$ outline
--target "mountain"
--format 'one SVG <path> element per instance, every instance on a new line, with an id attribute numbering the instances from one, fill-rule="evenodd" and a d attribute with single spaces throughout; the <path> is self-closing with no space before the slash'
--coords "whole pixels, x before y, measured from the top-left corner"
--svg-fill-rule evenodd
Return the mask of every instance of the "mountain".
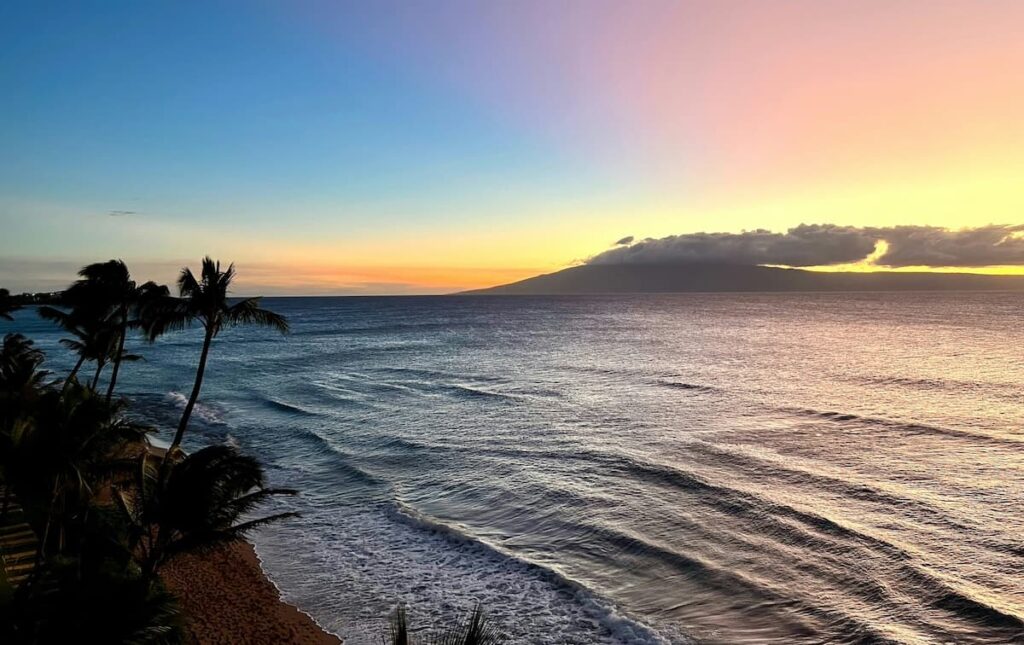
<path id="1" fill-rule="evenodd" d="M 723 292 L 859 291 L 939 291 L 1024 290 L 1024 276 L 999 276 L 962 273 L 909 273 L 887 272 L 859 273 L 831 273 L 782 268 L 723 264 L 692 263 L 671 265 L 609 264 L 582 265 L 504 285 L 464 292 L 459 295 L 556 295 L 622 293 Z"/>

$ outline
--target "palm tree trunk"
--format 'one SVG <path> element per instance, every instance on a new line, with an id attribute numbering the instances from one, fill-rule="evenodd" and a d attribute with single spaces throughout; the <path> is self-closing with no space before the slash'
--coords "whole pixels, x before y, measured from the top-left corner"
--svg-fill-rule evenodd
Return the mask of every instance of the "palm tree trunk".
<path id="1" fill-rule="evenodd" d="M 106 396 L 106 402 L 109 403 L 112 397 L 115 387 L 125 343 L 127 331 L 127 309 L 123 307 L 121 312 L 122 316 L 122 322 L 120 331 L 117 351 L 114 357 L 111 377 Z"/>
<path id="2" fill-rule="evenodd" d="M 163 554 L 164 550 L 163 545 L 164 541 L 163 539 L 162 528 L 157 528 L 157 533 L 146 555 L 141 568 L 141 576 L 148 586 L 152 583 L 163 560 Z"/>
<path id="3" fill-rule="evenodd" d="M 96 371 L 90 385 L 90 389 L 91 389 L 95 392 L 98 385 L 101 373 L 105 365 L 104 361 L 98 361 L 98 363 Z"/>
<path id="4" fill-rule="evenodd" d="M 197 368 L 194 385 L 189 399 L 185 408 L 173 441 L 168 451 L 168 454 L 172 453 L 180 444 L 182 440 L 200 393 L 209 351 L 212 343 L 213 333 L 213 324 L 207 326 L 203 345 L 199 363 Z"/>
<path id="5" fill-rule="evenodd" d="M 76 376 L 86 359 L 84 355 L 79 357 L 79 359 L 73 369 L 70 373 L 66 379 L 62 388 L 62 393 L 65 391 L 71 382 Z"/>
<path id="6" fill-rule="evenodd" d="M 60 480 L 58 475 L 55 479 L 46 521 L 43 536 L 37 547 L 35 562 L 37 567 L 43 560 L 48 542 L 53 521 L 54 509 L 57 503 Z"/>

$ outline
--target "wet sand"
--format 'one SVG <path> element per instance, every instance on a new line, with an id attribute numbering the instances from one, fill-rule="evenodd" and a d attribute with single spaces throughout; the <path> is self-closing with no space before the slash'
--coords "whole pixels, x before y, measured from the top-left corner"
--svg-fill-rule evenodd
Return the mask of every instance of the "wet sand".
<path id="1" fill-rule="evenodd" d="M 281 600 L 277 589 L 264 575 L 253 547 L 245 542 L 224 546 L 210 553 L 181 555 L 163 567 L 161 575 L 168 588 L 178 596 L 185 616 L 188 641 L 197 645 L 297 643 L 323 645 L 338 645 L 340 639 L 323 631 L 309 616 Z"/>

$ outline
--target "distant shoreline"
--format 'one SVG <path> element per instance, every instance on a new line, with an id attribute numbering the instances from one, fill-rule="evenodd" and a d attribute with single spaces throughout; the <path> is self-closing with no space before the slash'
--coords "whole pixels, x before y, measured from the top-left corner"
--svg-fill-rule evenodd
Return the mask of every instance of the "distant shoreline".
<path id="1" fill-rule="evenodd" d="M 970 273 L 908 272 L 821 272 L 779 267 L 714 263 L 680 263 L 676 264 L 585 264 L 495 287 L 464 291 L 458 295 L 601 295 L 636 293 L 766 293 L 877 292 L 1024 291 L 1024 275 L 1001 275 Z"/>

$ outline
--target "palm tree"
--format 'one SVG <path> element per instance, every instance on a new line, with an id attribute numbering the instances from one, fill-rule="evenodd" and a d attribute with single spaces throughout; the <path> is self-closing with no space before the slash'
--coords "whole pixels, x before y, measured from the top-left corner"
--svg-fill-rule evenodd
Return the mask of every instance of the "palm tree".
<path id="1" fill-rule="evenodd" d="M 33 341 L 19 333 L 11 333 L 4 336 L 2 345 L 0 345 L 0 391 L 20 391 L 29 386 L 38 386 L 48 373 L 38 369 L 45 359 L 43 352 L 34 346 Z"/>
<path id="2" fill-rule="evenodd" d="M 422 641 L 413 639 L 409 632 L 407 615 L 403 607 L 399 604 L 389 626 L 388 645 L 413 645 L 416 641 L 426 645 L 497 645 L 506 641 L 505 637 L 489 622 L 480 605 L 477 605 L 467 619 L 460 619 L 440 634 Z"/>
<path id="3" fill-rule="evenodd" d="M 44 393 L 36 405 L 27 436 L 21 440 L 18 461 L 13 473 L 18 495 L 26 506 L 46 509 L 40 549 L 40 557 L 54 541 L 58 552 L 64 552 L 69 529 L 80 527 L 87 518 L 90 505 L 101 488 L 130 472 L 136 460 L 127 458 L 131 446 L 139 444 L 151 429 L 129 421 L 121 414 L 123 403 L 110 405 L 91 389 L 74 383 L 64 392 L 51 390 Z"/>
<path id="4" fill-rule="evenodd" d="M 21 593 L 8 604 L 6 615 L 0 613 L 0 642 L 11 645 L 32 645 L 42 643 L 116 643 L 124 645 L 179 645 L 186 642 L 183 616 L 177 598 L 160 585 L 151 585 L 132 574 L 123 572 L 115 562 L 105 561 L 94 563 L 89 568 L 100 569 L 83 576 L 80 571 L 81 562 L 74 559 L 63 560 L 49 565 L 37 583 L 38 591 L 34 593 Z"/>
<path id="5" fill-rule="evenodd" d="M 223 272 L 220 263 L 207 256 L 203 259 L 201 273 L 198 279 L 188 267 L 183 268 L 177 282 L 181 298 L 170 298 L 163 300 L 163 305 L 153 307 L 160 310 L 150 317 L 145 329 L 151 339 L 169 329 L 181 329 L 197 321 L 205 328 L 205 334 L 193 387 L 169 450 L 173 452 L 179 448 L 200 393 L 212 340 L 226 327 L 244 324 L 252 324 L 271 328 L 283 333 L 288 332 L 288 323 L 283 316 L 259 307 L 260 298 L 249 298 L 231 302 L 228 295 L 231 284 L 236 274 L 233 263 Z"/>
<path id="6" fill-rule="evenodd" d="M 20 334 L 7 334 L 0 348 L 0 471 L 5 485 L 2 503 L 0 507 L 0 517 L 6 517 L 11 495 L 12 475 L 20 466 L 18 449 L 27 429 L 31 424 L 27 415 L 43 391 L 44 380 L 49 372 L 39 369 L 44 360 L 43 352 L 33 346 L 33 342 Z"/>
<path id="7" fill-rule="evenodd" d="M 9 425 L 38 397 L 48 372 L 39 368 L 45 359 L 42 351 L 34 347 L 33 342 L 19 333 L 6 334 L 0 347 L 0 430 L 7 430 Z"/>
<path id="8" fill-rule="evenodd" d="M 73 337 L 61 339 L 60 344 L 78 354 L 79 358 L 65 381 L 65 387 L 73 381 L 86 361 L 96 361 L 97 368 L 90 385 L 94 389 L 104 366 L 111 360 L 116 331 L 104 320 L 100 320 L 75 310 L 68 312 L 48 306 L 38 308 L 39 317 L 55 322 Z"/>
<path id="9" fill-rule="evenodd" d="M 256 460 L 227 445 L 217 445 L 204 448 L 174 463 L 168 454 L 163 460 L 171 465 L 165 478 L 156 475 L 143 454 L 134 487 L 119 487 L 116 497 L 132 528 L 131 552 L 138 553 L 144 579 L 152 580 L 161 565 L 174 556 L 184 552 L 208 548 L 242 539 L 246 533 L 262 525 L 297 515 L 293 512 L 280 513 L 258 519 L 239 522 L 262 502 L 275 495 L 296 493 L 292 490 L 266 488 L 263 469 Z"/>
<path id="10" fill-rule="evenodd" d="M 21 308 L 21 305 L 16 303 L 10 296 L 9 290 L 0 287 L 0 319 L 11 321 L 13 321 L 13 317 L 11 313 Z"/>
<path id="11" fill-rule="evenodd" d="M 122 361 L 132 355 L 126 354 L 124 348 L 128 332 L 132 327 L 151 326 L 144 317 L 156 311 L 151 304 L 170 295 L 167 287 L 151 282 L 138 286 L 131 276 L 127 266 L 123 261 L 113 259 L 106 262 L 96 263 L 85 266 L 79 272 L 80 279 L 70 286 L 64 293 L 64 300 L 72 306 L 74 317 L 81 321 L 112 329 L 110 359 L 112 370 L 106 396 L 108 403 L 113 395 Z M 99 365 L 93 387 L 98 384 L 98 377 L 103 365 Z"/>

